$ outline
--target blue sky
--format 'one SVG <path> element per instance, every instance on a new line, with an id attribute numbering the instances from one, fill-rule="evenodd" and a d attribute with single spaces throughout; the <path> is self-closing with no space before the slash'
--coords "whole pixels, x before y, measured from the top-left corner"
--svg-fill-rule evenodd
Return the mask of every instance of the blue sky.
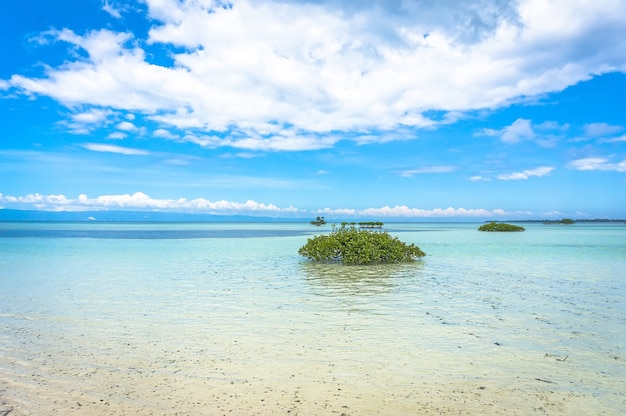
<path id="1" fill-rule="evenodd" d="M 0 5 L 0 125 L 0 208 L 61 211 L 132 210 L 294 217 L 383 217 L 396 220 L 451 219 L 626 218 L 626 0 L 476 0 L 459 3 L 455 0 L 386 1 L 378 0 L 232 0 L 115 0 L 11 1 Z"/>

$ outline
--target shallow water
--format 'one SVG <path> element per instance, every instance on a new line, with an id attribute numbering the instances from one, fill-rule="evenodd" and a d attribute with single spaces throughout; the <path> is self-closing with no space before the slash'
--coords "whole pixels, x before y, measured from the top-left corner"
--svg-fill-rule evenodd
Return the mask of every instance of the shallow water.
<path id="1" fill-rule="evenodd" d="M 626 406 L 626 226 L 619 224 L 577 224 L 570 226 L 526 224 L 524 233 L 479 233 L 476 224 L 388 224 L 384 227 L 403 241 L 417 243 L 429 256 L 414 264 L 366 267 L 313 264 L 298 257 L 297 251 L 312 234 L 328 230 L 295 223 L 134 224 L 0 223 L 0 414 L 9 410 L 11 415 L 104 414 L 108 415 L 329 414 L 363 415 L 464 414 L 508 414 L 619 415 Z"/>

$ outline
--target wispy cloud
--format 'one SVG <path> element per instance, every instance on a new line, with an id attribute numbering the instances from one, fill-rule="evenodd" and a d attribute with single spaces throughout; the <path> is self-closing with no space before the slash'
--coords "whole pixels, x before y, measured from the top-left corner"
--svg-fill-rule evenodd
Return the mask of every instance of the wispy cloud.
<path id="1" fill-rule="evenodd" d="M 469 180 L 472 181 L 476 182 L 477 181 L 485 181 L 487 182 L 491 180 L 492 179 L 488 178 L 478 175 L 477 175 L 470 177 Z"/>
<path id="2" fill-rule="evenodd" d="M 114 7 L 109 0 L 104 0 L 103 3 L 102 10 L 106 12 L 113 17 L 118 19 L 121 18 L 121 14 L 119 10 Z"/>
<path id="3" fill-rule="evenodd" d="M 604 137 L 611 136 L 624 130 L 623 126 L 612 125 L 605 123 L 597 122 L 599 123 L 590 123 L 585 125 L 584 128 L 585 135 L 592 138 Z"/>
<path id="4" fill-rule="evenodd" d="M 572 161 L 569 166 L 577 170 L 582 171 L 607 171 L 626 172 L 626 159 L 618 163 L 610 163 L 608 159 L 604 158 L 584 158 Z"/>
<path id="5" fill-rule="evenodd" d="M 423 167 L 401 171 L 400 175 L 404 177 L 411 177 L 415 175 L 422 174 L 448 173 L 456 171 L 458 168 L 454 166 L 427 166 Z"/>
<path id="6" fill-rule="evenodd" d="M 107 136 L 107 138 L 115 140 L 122 140 L 126 138 L 127 138 L 127 134 L 122 132 L 116 131 L 111 133 Z"/>
<path id="7" fill-rule="evenodd" d="M 555 169 L 554 167 L 539 167 L 535 169 L 526 170 L 519 172 L 515 172 L 507 174 L 502 174 L 497 176 L 498 179 L 503 180 L 526 180 L 532 177 L 542 177 L 547 175 Z"/>
<path id="8" fill-rule="evenodd" d="M 626 135 L 622 135 L 622 136 L 615 137 L 602 140 L 601 142 L 606 143 L 613 143 L 626 142 Z"/>
<path id="9" fill-rule="evenodd" d="M 125 155 L 148 155 L 150 152 L 140 149 L 124 147 L 114 145 L 93 143 L 83 143 L 81 146 L 86 149 L 91 151 L 98 152 L 113 153 Z"/>

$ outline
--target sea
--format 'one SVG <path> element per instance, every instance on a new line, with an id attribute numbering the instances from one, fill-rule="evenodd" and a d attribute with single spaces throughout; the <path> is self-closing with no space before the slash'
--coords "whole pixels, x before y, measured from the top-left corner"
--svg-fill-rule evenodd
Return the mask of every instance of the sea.
<path id="1" fill-rule="evenodd" d="M 298 255 L 298 250 L 311 237 L 332 231 L 330 225 L 316 227 L 306 223 L 255 222 L 229 223 L 107 223 L 95 222 L 0 222 L 0 416 L 109 415 L 621 415 L 626 413 L 626 225 L 622 223 L 578 223 L 571 225 L 524 223 L 525 232 L 502 233 L 478 232 L 479 223 L 385 223 L 383 229 L 404 242 L 417 244 L 428 255 L 411 264 L 367 266 L 314 263 Z"/>

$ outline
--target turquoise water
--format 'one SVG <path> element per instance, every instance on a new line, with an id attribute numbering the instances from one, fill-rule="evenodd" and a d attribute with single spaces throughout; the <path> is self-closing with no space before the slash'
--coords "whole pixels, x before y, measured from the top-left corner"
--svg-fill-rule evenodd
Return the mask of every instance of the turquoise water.
<path id="1" fill-rule="evenodd" d="M 479 233 L 477 224 L 408 223 L 384 225 L 391 234 L 421 247 L 428 256 L 414 264 L 364 267 L 309 263 L 296 253 L 311 235 L 330 230 L 297 223 L 125 224 L 115 223 L 0 223 L 0 413 L 10 410 L 10 415 L 216 415 L 325 414 L 368 415 L 503 414 L 619 415 L 626 406 L 626 227 L 622 224 L 577 224 L 570 226 L 526 224 L 524 233 Z"/>

